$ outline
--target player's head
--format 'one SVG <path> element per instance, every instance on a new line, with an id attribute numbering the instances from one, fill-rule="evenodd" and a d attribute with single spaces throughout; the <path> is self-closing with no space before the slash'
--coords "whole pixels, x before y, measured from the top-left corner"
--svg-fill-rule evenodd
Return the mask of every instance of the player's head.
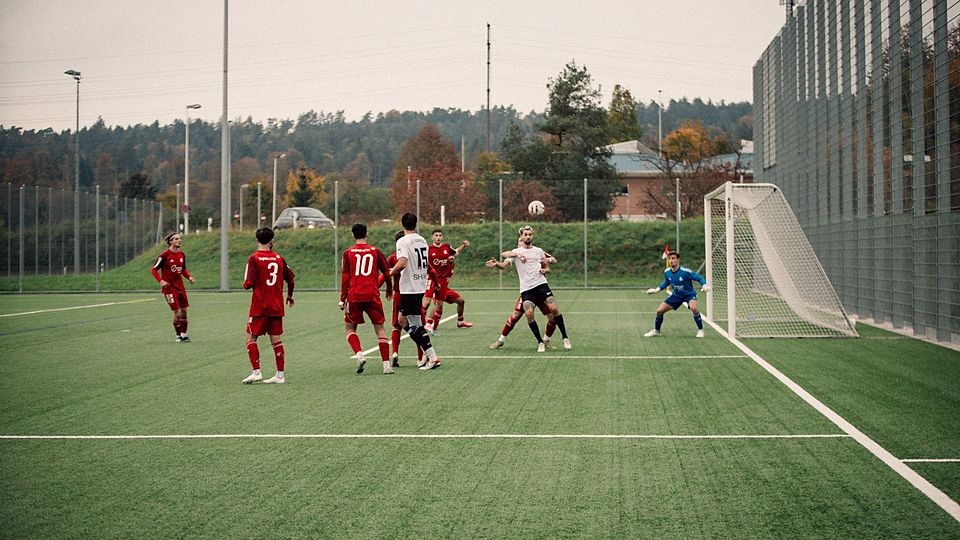
<path id="1" fill-rule="evenodd" d="M 408 231 L 415 231 L 417 226 L 418 220 L 417 215 L 412 213 L 408 212 L 404 213 L 401 219 L 401 223 L 404 229 Z"/>
<path id="2" fill-rule="evenodd" d="M 521 243 L 529 247 L 532 243 L 533 235 L 534 232 L 532 227 L 528 225 L 519 228 L 519 238 Z"/>
<path id="3" fill-rule="evenodd" d="M 270 245 L 274 238 L 275 234 L 272 228 L 267 227 L 263 227 L 256 230 L 255 235 L 259 244 L 263 245 Z"/>
<path id="4" fill-rule="evenodd" d="M 368 233 L 366 224 L 357 223 L 352 226 L 352 232 L 353 236 L 356 240 L 367 238 Z"/>
<path id="5" fill-rule="evenodd" d="M 395 241 L 398 241 L 405 236 L 405 234 L 404 230 L 399 230 L 395 235 Z"/>
<path id="6" fill-rule="evenodd" d="M 434 244 L 438 245 L 442 243 L 443 237 L 443 233 L 441 229 L 434 229 L 432 232 L 432 239 Z"/>
<path id="7" fill-rule="evenodd" d="M 678 267 L 680 258 L 679 252 L 675 251 L 670 251 L 668 254 L 668 261 L 671 267 Z"/>
<path id="8" fill-rule="evenodd" d="M 181 238 L 179 233 L 173 232 L 165 236 L 164 240 L 168 246 L 173 246 L 175 243 L 178 247 L 181 242 Z"/>

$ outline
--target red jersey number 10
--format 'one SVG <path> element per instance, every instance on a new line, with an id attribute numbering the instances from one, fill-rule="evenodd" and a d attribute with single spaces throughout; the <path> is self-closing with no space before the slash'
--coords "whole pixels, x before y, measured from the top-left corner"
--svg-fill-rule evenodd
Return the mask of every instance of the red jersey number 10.
<path id="1" fill-rule="evenodd" d="M 374 259 L 373 255 L 369 253 L 363 254 L 355 254 L 355 262 L 354 267 L 356 276 L 369 276 L 372 274 L 374 265 Z"/>

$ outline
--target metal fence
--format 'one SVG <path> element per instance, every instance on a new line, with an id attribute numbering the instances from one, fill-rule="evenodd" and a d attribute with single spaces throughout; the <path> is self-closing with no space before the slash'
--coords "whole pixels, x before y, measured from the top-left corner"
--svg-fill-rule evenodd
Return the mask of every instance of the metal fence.
<path id="1" fill-rule="evenodd" d="M 950 0 L 812 0 L 797 8 L 754 67 L 755 179 L 781 186 L 849 314 L 943 342 L 960 344 L 960 88 L 960 3 Z"/>

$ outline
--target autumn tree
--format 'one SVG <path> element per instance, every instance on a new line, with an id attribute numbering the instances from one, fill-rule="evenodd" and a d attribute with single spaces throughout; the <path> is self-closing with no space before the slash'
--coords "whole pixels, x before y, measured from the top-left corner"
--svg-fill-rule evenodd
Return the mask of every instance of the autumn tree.
<path id="1" fill-rule="evenodd" d="M 315 169 L 302 166 L 288 173 L 286 184 L 286 196 L 285 200 L 287 207 L 319 207 L 323 205 L 326 199 L 326 194 L 324 190 L 325 180 L 323 176 L 319 175 Z"/>

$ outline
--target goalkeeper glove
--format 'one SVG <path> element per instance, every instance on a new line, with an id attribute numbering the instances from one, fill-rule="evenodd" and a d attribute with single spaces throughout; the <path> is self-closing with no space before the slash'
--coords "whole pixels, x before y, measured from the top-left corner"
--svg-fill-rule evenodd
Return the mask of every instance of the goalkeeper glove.
<path id="1" fill-rule="evenodd" d="M 660 291 L 661 289 L 658 287 L 654 287 L 656 288 L 651 288 L 646 291 L 648 295 L 649 294 L 654 294 Z"/>
<path id="2" fill-rule="evenodd" d="M 710 291 L 712 287 L 709 285 L 704 285 L 701 287 L 701 291 L 705 292 L 709 292 Z"/>

